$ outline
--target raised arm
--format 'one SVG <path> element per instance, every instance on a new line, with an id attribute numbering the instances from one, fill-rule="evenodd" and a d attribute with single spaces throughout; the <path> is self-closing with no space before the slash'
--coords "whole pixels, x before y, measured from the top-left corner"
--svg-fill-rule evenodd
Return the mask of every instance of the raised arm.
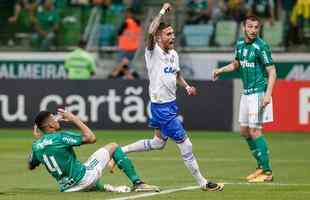
<path id="1" fill-rule="evenodd" d="M 222 73 L 231 72 L 237 70 L 239 67 L 239 61 L 235 60 L 233 61 L 229 64 L 225 66 L 214 70 L 213 75 L 213 79 L 216 80 Z"/>
<path id="2" fill-rule="evenodd" d="M 169 3 L 164 3 L 162 7 L 162 8 L 158 14 L 153 20 L 150 25 L 148 29 L 147 41 L 146 42 L 148 51 L 149 50 L 153 50 L 155 45 L 155 35 L 159 25 L 162 18 L 167 12 L 171 10 L 171 4 Z"/>
<path id="3" fill-rule="evenodd" d="M 64 120 L 73 122 L 77 127 L 78 128 L 80 129 L 82 133 L 83 139 L 82 139 L 84 144 L 96 143 L 96 137 L 94 133 L 89 129 L 89 127 L 84 124 L 79 118 L 70 112 L 58 109 L 59 113 L 62 115 Z"/>

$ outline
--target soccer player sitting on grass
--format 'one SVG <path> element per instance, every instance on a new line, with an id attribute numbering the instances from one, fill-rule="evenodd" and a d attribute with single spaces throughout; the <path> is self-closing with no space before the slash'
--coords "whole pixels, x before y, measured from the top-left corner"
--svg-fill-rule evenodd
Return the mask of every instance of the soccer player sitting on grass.
<path id="1" fill-rule="evenodd" d="M 103 171 L 110 159 L 113 159 L 117 166 L 125 173 L 132 183 L 133 187 L 132 191 L 140 192 L 153 191 L 159 191 L 159 187 L 146 184 L 139 178 L 131 161 L 118 145 L 114 143 L 106 145 L 95 152 L 83 165 L 76 157 L 73 147 L 85 144 L 92 144 L 96 142 L 96 136 L 79 118 L 70 112 L 68 112 L 63 109 L 59 109 L 56 116 L 47 111 L 42 111 L 35 117 L 35 126 L 33 131 L 33 135 L 37 140 L 32 143 L 32 150 L 29 156 L 28 163 L 28 167 L 31 171 L 41 164 L 43 164 L 51 176 L 56 179 L 60 187 L 60 191 L 64 192 L 68 192 L 97 190 L 121 192 L 129 192 L 130 188 L 126 186 L 114 187 L 110 185 L 104 185 L 102 186 L 98 183 Z M 60 130 L 60 119 L 67 122 L 72 122 L 82 133 L 76 133 L 68 131 Z M 36 127 L 38 127 L 44 134 L 41 136 Z"/>
<path id="2" fill-rule="evenodd" d="M 255 16 L 247 16 L 244 22 L 244 29 L 245 37 L 238 40 L 236 45 L 235 54 L 235 60 L 228 65 L 214 71 L 214 79 L 216 79 L 223 73 L 239 70 L 244 89 L 241 99 L 239 111 L 240 133 L 246 140 L 253 155 L 257 162 L 258 166 L 256 170 L 245 178 L 250 182 L 269 182 L 273 180 L 272 172 L 269 160 L 269 152 L 266 140 L 263 134 L 262 127 L 263 123 L 273 121 L 272 98 L 272 93 L 276 78 L 276 70 L 271 57 L 271 51 L 268 44 L 263 40 L 257 36 L 261 26 L 261 21 Z"/>

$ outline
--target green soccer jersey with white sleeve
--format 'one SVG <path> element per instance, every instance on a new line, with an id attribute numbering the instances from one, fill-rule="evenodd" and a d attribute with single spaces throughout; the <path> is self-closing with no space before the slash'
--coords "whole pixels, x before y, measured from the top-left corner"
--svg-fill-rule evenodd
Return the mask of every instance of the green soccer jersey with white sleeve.
<path id="1" fill-rule="evenodd" d="M 61 192 L 77 184 L 83 177 L 85 173 L 86 169 L 84 165 L 77 159 L 75 153 L 73 149 L 74 146 L 78 146 L 82 144 L 82 135 L 78 133 L 75 133 L 67 131 L 61 131 L 53 133 L 47 133 L 38 140 L 32 143 L 32 151 L 29 158 L 29 164 L 33 166 L 37 166 L 41 164 L 44 164 L 48 172 L 55 178 L 59 185 Z"/>
<path id="2" fill-rule="evenodd" d="M 235 59 L 240 62 L 239 68 L 240 76 L 242 80 L 244 89 L 244 94 L 246 95 L 266 91 L 267 85 L 267 74 L 266 67 L 273 65 L 273 61 L 271 55 L 271 51 L 269 45 L 265 41 L 258 37 L 252 41 L 248 43 L 245 42 L 244 38 L 240 38 L 237 42 L 235 49 Z"/>

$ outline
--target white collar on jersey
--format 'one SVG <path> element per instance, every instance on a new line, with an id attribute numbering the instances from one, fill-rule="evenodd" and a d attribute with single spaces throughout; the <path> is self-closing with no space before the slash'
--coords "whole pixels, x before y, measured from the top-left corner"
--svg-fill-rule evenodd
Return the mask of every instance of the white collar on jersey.
<path id="1" fill-rule="evenodd" d="M 155 45 L 155 47 L 157 47 L 158 48 L 161 54 L 166 55 L 171 54 L 171 51 L 173 50 L 169 50 L 168 53 L 163 50 L 158 44 L 157 42 Z"/>

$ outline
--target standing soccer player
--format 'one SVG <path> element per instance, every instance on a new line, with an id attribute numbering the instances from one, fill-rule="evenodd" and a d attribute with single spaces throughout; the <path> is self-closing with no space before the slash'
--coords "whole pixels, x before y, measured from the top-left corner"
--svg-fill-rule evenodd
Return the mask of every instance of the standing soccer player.
<path id="1" fill-rule="evenodd" d="M 150 127 L 155 128 L 154 138 L 152 139 L 141 140 L 123 147 L 123 151 L 127 153 L 154 150 L 159 149 L 163 149 L 168 138 L 172 138 L 176 142 L 186 166 L 196 180 L 198 184 L 203 190 L 212 191 L 221 191 L 225 185 L 215 183 L 208 181 L 202 176 L 197 162 L 192 150 L 192 144 L 189 138 L 188 138 L 181 122 L 177 117 L 178 108 L 176 104 L 176 95 L 177 83 L 184 88 L 189 96 L 196 95 L 196 89 L 188 84 L 183 78 L 180 73 L 178 53 L 174 49 L 174 43 L 175 37 L 173 28 L 168 24 L 160 21 L 164 15 L 171 10 L 171 6 L 169 3 L 165 3 L 157 16 L 153 20 L 149 27 L 148 32 L 147 44 L 145 52 L 146 67 L 147 67 L 149 79 L 149 94 L 151 101 L 151 108 Z"/>
<path id="2" fill-rule="evenodd" d="M 269 182 L 273 180 L 272 172 L 269 160 L 269 152 L 266 140 L 262 132 L 262 123 L 273 121 L 272 97 L 272 93 L 276 78 L 276 70 L 271 57 L 271 51 L 267 43 L 257 36 L 258 35 L 261 25 L 260 19 L 255 16 L 247 16 L 244 22 L 244 31 L 245 37 L 238 40 L 235 50 L 235 60 L 228 65 L 214 71 L 214 79 L 216 79 L 220 74 L 237 70 L 239 70 L 243 84 L 244 90 L 241 99 L 239 112 L 240 132 L 242 136 L 246 139 L 253 156 L 256 160 L 258 165 L 257 169 L 245 178 L 250 182 Z"/>

